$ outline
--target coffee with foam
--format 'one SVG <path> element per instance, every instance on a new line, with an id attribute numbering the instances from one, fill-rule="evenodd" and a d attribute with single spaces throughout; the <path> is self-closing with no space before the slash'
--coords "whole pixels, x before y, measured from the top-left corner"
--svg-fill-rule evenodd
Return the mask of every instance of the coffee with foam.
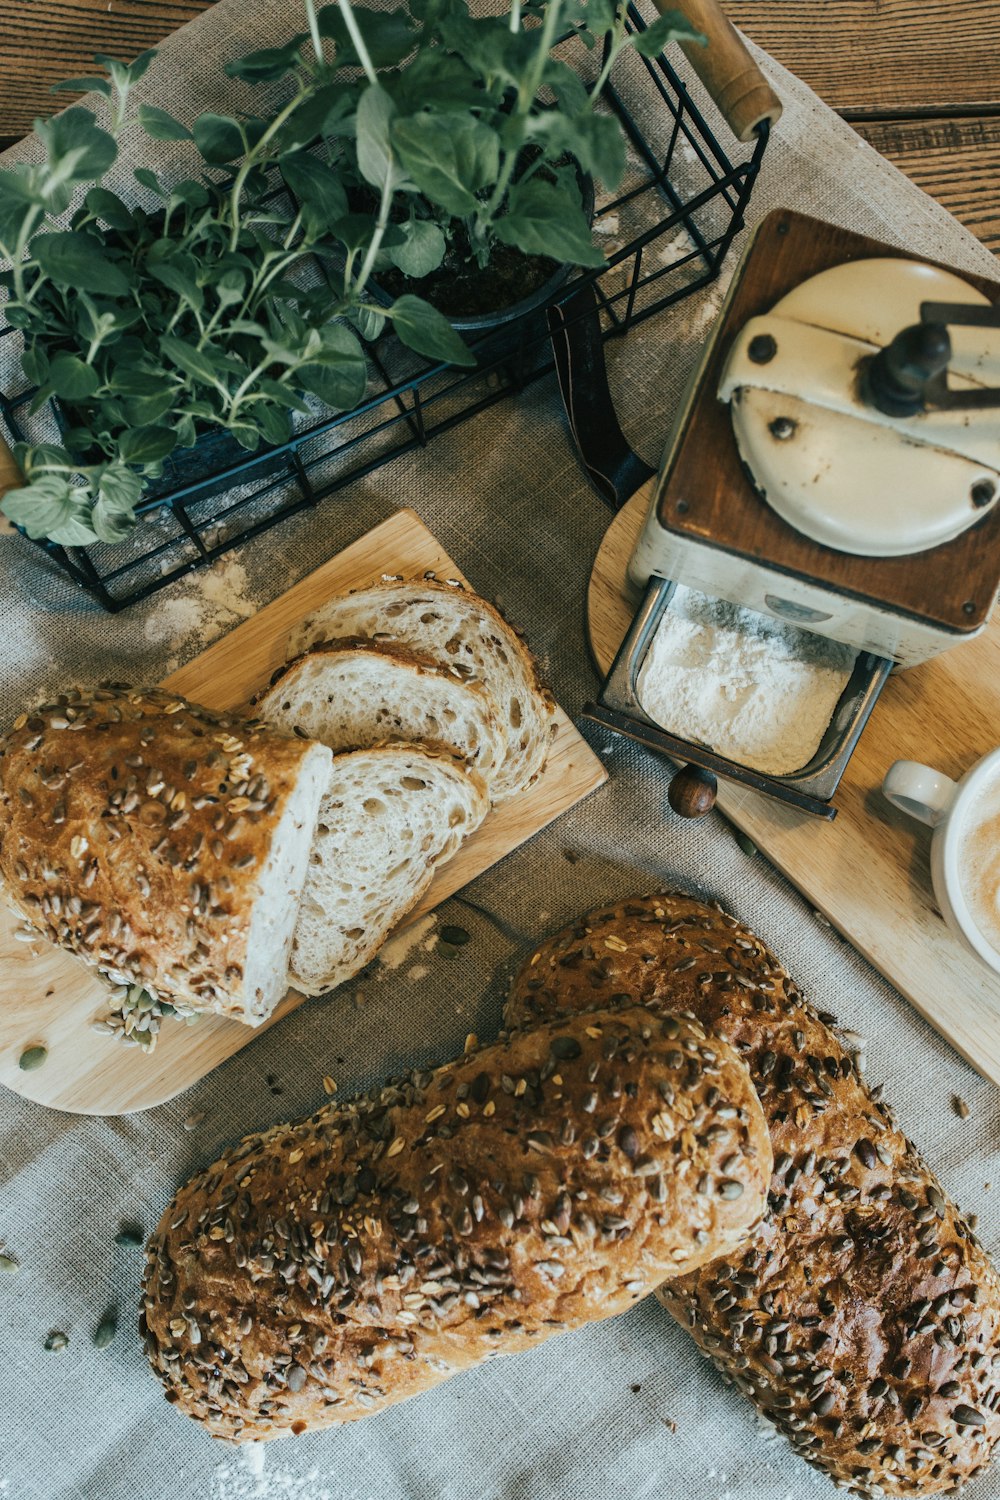
<path id="1" fill-rule="evenodd" d="M 985 940 L 1000 954 L 1000 777 L 990 783 L 971 800 L 965 812 L 958 850 L 959 878 L 961 889 L 974 923 Z"/>

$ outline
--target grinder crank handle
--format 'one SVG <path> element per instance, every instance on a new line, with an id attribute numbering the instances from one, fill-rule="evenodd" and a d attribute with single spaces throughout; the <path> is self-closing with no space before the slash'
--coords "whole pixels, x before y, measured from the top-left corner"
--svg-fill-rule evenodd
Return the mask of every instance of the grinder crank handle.
<path id="1" fill-rule="evenodd" d="M 618 422 L 608 382 L 595 286 L 588 283 L 548 310 L 548 324 L 559 387 L 574 442 L 589 477 L 611 508 L 620 509 L 656 471 L 632 450 Z"/>
<path id="2" fill-rule="evenodd" d="M 707 47 L 696 43 L 681 44 L 684 53 L 725 119 L 734 136 L 742 142 L 749 142 L 763 123 L 773 126 L 782 114 L 782 105 L 747 49 L 741 37 L 723 12 L 718 0 L 653 0 L 659 11 L 680 10 L 688 21 L 707 38 Z"/>

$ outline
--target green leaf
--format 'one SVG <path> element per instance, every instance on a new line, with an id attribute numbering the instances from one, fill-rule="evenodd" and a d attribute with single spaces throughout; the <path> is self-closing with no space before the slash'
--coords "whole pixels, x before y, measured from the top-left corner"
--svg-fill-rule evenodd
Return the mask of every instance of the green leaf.
<path id="1" fill-rule="evenodd" d="M 211 357 L 203 350 L 199 350 L 175 337 L 169 335 L 161 340 L 161 352 L 181 370 L 197 379 L 213 385 L 220 383 L 217 367 Z"/>
<path id="2" fill-rule="evenodd" d="M 477 208 L 476 192 L 495 182 L 499 169 L 499 137 L 490 127 L 471 117 L 453 116 L 437 117 L 425 113 L 394 122 L 392 138 L 407 173 L 426 196 L 455 216 L 467 216 Z"/>
<path id="3" fill-rule="evenodd" d="M 193 415 L 186 414 L 178 420 L 175 426 L 178 446 L 186 448 L 191 448 L 195 446 L 197 439 L 197 432 Z"/>
<path id="4" fill-rule="evenodd" d="M 694 27 L 680 11 L 670 11 L 661 14 L 644 31 L 633 34 L 631 41 L 637 52 L 644 57 L 651 58 L 658 56 L 671 41 L 693 42 L 707 47 L 707 38 Z"/>
<path id="5" fill-rule="evenodd" d="M 148 49 L 138 56 L 128 67 L 129 80 L 133 83 L 143 77 L 157 54 L 156 49 Z"/>
<path id="6" fill-rule="evenodd" d="M 222 274 L 214 283 L 214 289 L 219 303 L 223 308 L 240 304 L 244 299 L 246 280 L 244 273 L 236 267 L 231 267 Z"/>
<path id="7" fill-rule="evenodd" d="M 105 77 L 97 75 L 86 75 L 60 81 L 50 86 L 50 92 L 55 93 L 65 91 L 77 93 L 96 91 L 107 98 L 111 93 L 111 85 Z"/>
<path id="8" fill-rule="evenodd" d="M 270 396 L 282 406 L 291 411 L 297 411 L 301 413 L 307 413 L 310 409 L 307 403 L 286 386 L 273 379 L 262 377 L 255 382 L 255 389 Z"/>
<path id="9" fill-rule="evenodd" d="M 341 411 L 351 410 L 363 397 L 367 383 L 367 366 L 365 357 L 355 334 L 342 323 L 334 323 L 321 330 L 322 346 L 314 361 L 299 368 L 291 378 L 303 389 L 317 396 L 333 409 Z"/>
<path id="10" fill-rule="evenodd" d="M 148 135 L 155 139 L 169 141 L 192 140 L 192 132 L 179 121 L 167 112 L 153 105 L 141 104 L 138 110 L 138 120 Z"/>
<path id="11" fill-rule="evenodd" d="M 224 69 L 226 75 L 233 78 L 239 78 L 252 83 L 276 81 L 281 78 L 297 64 L 301 48 L 308 38 L 308 34 L 302 31 L 281 47 L 259 50 L 227 64 Z"/>
<path id="12" fill-rule="evenodd" d="M 563 61 L 550 57 L 546 64 L 542 80 L 552 89 L 561 113 L 575 118 L 589 112 L 589 97 L 580 75 L 571 67 Z M 539 120 L 554 112 L 544 111 L 532 118 L 532 124 L 536 124 Z"/>
<path id="13" fill-rule="evenodd" d="M 41 385 L 46 381 L 49 367 L 49 359 L 43 347 L 38 344 L 27 345 L 23 350 L 21 358 L 22 369 L 29 381 L 36 385 Z"/>
<path id="14" fill-rule="evenodd" d="M 196 209 L 206 206 L 209 201 L 209 195 L 203 183 L 193 179 L 184 179 L 173 186 L 170 191 L 170 204 L 182 204 Z"/>
<path id="15" fill-rule="evenodd" d="M 380 190 L 392 190 L 401 185 L 402 177 L 395 159 L 390 128 L 394 111 L 390 95 L 378 85 L 369 85 L 361 95 L 357 112 L 357 165 L 365 180 Z"/>
<path id="16" fill-rule="evenodd" d="M 76 508 L 74 501 L 74 486 L 69 475 L 43 473 L 29 484 L 7 492 L 0 504 L 0 509 L 16 525 L 21 526 L 30 538 L 38 539 L 50 536 L 70 521 Z"/>
<path id="17" fill-rule="evenodd" d="M 198 267 L 194 257 L 177 250 L 173 255 L 155 259 L 151 256 L 147 258 L 146 269 L 151 277 L 177 294 L 181 300 L 200 310 L 203 304 L 203 294 L 195 279 Z"/>
<path id="18" fill-rule="evenodd" d="M 127 420 L 131 426 L 142 427 L 157 424 L 169 413 L 174 405 L 177 393 L 176 388 L 161 376 L 158 382 L 160 389 L 150 395 L 127 397 L 124 403 Z"/>
<path id="19" fill-rule="evenodd" d="M 404 9 L 388 10 L 376 10 L 351 3 L 351 9 L 375 69 L 393 67 L 409 55 L 415 44 L 415 25 Z M 320 35 L 332 39 L 336 46 L 338 67 L 356 64 L 358 59 L 348 33 L 339 3 L 320 8 L 317 18 Z"/>
<path id="20" fill-rule="evenodd" d="M 49 381 L 55 394 L 62 400 L 72 403 L 83 401 L 92 396 L 100 386 L 100 379 L 96 371 L 76 355 L 64 353 L 55 357 L 52 361 L 49 373 Z"/>
<path id="21" fill-rule="evenodd" d="M 330 234 L 339 241 L 349 250 L 358 250 L 366 248 L 372 238 L 374 223 L 372 216 L 360 213 L 347 215 L 330 226 Z"/>
<path id="22" fill-rule="evenodd" d="M 396 300 L 388 310 L 395 332 L 405 345 L 429 358 L 468 367 L 476 364 L 475 357 L 444 316 L 427 302 L 413 294 L 406 294 Z"/>
<path id="23" fill-rule="evenodd" d="M 286 186 L 302 207 L 305 221 L 311 233 L 316 235 L 328 230 L 332 224 L 346 216 L 348 211 L 347 196 L 338 173 L 306 151 L 281 157 L 279 168 Z"/>
<path id="24" fill-rule="evenodd" d="M 577 117 L 554 111 L 544 111 L 530 121 L 530 139 L 542 144 L 551 159 L 563 153 L 573 153 L 583 170 L 600 179 L 607 188 L 614 189 L 620 181 L 625 169 L 625 144 L 622 130 L 616 117 L 606 114 L 597 114 L 588 110 Z"/>
<path id="25" fill-rule="evenodd" d="M 106 544 L 114 544 L 124 539 L 134 527 L 135 521 L 134 515 L 114 508 L 107 503 L 102 496 L 93 507 L 91 514 L 91 523 L 98 539 Z"/>
<path id="26" fill-rule="evenodd" d="M 117 366 L 107 382 L 111 389 L 126 396 L 146 396 L 155 395 L 162 387 L 164 382 L 162 373 L 157 373 L 127 366 Z"/>
<path id="27" fill-rule="evenodd" d="M 87 193 L 85 201 L 87 209 L 112 229 L 127 230 L 133 228 L 133 218 L 130 208 L 114 193 L 101 187 L 93 187 Z"/>
<path id="28" fill-rule="evenodd" d="M 472 108 L 481 109 L 492 102 L 481 80 L 461 58 L 446 54 L 440 47 L 421 49 L 409 63 L 396 74 L 386 75 L 384 85 L 391 95 L 400 114 L 414 114 L 425 108 L 432 108 L 436 113 L 464 111 Z"/>
<path id="29" fill-rule="evenodd" d="M 98 498 L 92 513 L 91 523 L 99 539 L 111 545 L 125 538 L 134 525 L 134 508 L 142 494 L 142 482 L 139 476 L 122 464 L 114 464 L 106 467 L 100 477 Z"/>
<path id="30" fill-rule="evenodd" d="M 257 427 L 253 426 L 246 422 L 232 424 L 228 429 L 237 442 L 245 449 L 252 452 L 258 448 L 260 443 L 260 433 Z"/>
<path id="31" fill-rule="evenodd" d="M 137 182 L 164 199 L 169 196 L 167 189 L 161 184 L 155 172 L 150 169 L 141 167 L 135 169 L 133 174 Z"/>
<path id="32" fill-rule="evenodd" d="M 527 254 L 539 254 L 560 262 L 568 262 L 580 266 L 598 266 L 604 263 L 604 255 L 592 242 L 590 231 L 578 197 L 563 184 L 546 182 L 535 177 L 522 184 L 515 184 L 510 193 L 508 213 L 496 220 L 494 230 L 497 238 Z"/>
<path id="33" fill-rule="evenodd" d="M 193 133 L 196 144 L 204 160 L 212 164 L 227 163 L 243 155 L 246 149 L 243 132 L 238 121 L 233 118 L 206 112 L 197 117 L 193 125 Z"/>
<path id="34" fill-rule="evenodd" d="M 11 170 L 0 171 L 0 240 L 12 250 L 16 243 L 26 216 L 32 206 L 45 203 L 41 193 L 34 189 L 24 167 Z"/>
<path id="35" fill-rule="evenodd" d="M 176 444 L 176 434 L 170 427 L 154 426 L 130 429 L 123 433 L 119 440 L 119 451 L 122 461 L 127 464 L 148 465 L 161 462 L 172 451 Z"/>
<path id="36" fill-rule="evenodd" d="M 350 315 L 350 320 L 364 339 L 370 342 L 378 338 L 384 329 L 386 321 L 386 314 L 371 303 L 365 303 L 355 309 Z"/>
<path id="37" fill-rule="evenodd" d="M 45 274 L 64 287 L 80 289 L 112 296 L 126 294 L 129 289 L 129 281 L 115 262 L 109 258 L 100 240 L 79 230 L 61 233 L 47 233 L 35 236 L 31 244 L 31 253 Z"/>
<path id="38" fill-rule="evenodd" d="M 388 249 L 387 258 L 409 277 L 418 278 L 428 275 L 439 267 L 444 257 L 446 246 L 444 234 L 438 225 L 430 221 L 414 219 L 403 227 L 405 237 L 402 243 Z"/>
<path id="39" fill-rule="evenodd" d="M 443 19 L 440 26 L 441 35 L 447 48 L 459 57 L 483 79 L 488 87 L 501 83 L 517 86 L 523 81 L 537 48 L 537 31 L 525 27 L 512 34 L 505 18 L 497 17 L 471 17 L 459 15 Z"/>
<path id="40" fill-rule="evenodd" d="M 288 441 L 292 432 L 291 422 L 287 412 L 283 408 L 265 401 L 258 401 L 253 404 L 253 418 L 258 423 L 266 441 L 274 446 L 280 446 Z"/>
<path id="41" fill-rule="evenodd" d="M 281 153 L 293 151 L 309 145 L 321 135 L 353 135 L 353 120 L 360 91 L 360 84 L 344 82 L 322 86 L 313 90 L 284 124 L 273 139 L 276 146 Z"/>
<path id="42" fill-rule="evenodd" d="M 47 198 L 56 189 L 67 184 L 99 179 L 113 164 L 117 156 L 117 144 L 110 134 L 97 126 L 93 112 L 81 107 L 72 107 L 49 119 L 36 121 L 35 130 L 45 144 L 48 169 L 41 188 Z"/>

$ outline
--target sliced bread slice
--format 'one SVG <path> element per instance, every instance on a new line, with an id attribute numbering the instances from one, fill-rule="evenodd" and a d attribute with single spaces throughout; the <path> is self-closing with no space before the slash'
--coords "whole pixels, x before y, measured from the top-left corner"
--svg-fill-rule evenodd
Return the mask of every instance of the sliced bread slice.
<path id="1" fill-rule="evenodd" d="M 506 753 L 490 789 L 495 803 L 511 797 L 533 781 L 543 766 L 548 750 L 555 706 L 541 683 L 535 661 L 523 642 L 493 607 L 459 585 L 426 580 L 398 581 L 393 580 L 332 599 L 295 628 L 288 642 L 293 656 L 318 643 L 345 637 L 362 637 L 402 644 L 457 672 L 465 680 L 483 685 L 497 703 L 506 739 Z"/>
<path id="2" fill-rule="evenodd" d="M 346 640 L 317 645 L 276 672 L 269 687 L 253 699 L 252 711 L 270 724 L 324 744 L 336 752 L 370 747 L 389 740 L 414 741 L 448 749 L 480 773 L 490 790 L 504 760 L 507 746 L 493 699 L 481 685 L 463 680 L 455 671 L 398 644 Z"/>
<path id="3" fill-rule="evenodd" d="M 307 995 L 321 994 L 344 982 L 370 961 L 398 921 L 414 906 L 440 865 L 447 861 L 486 815 L 490 801 L 482 778 L 448 753 L 396 743 L 335 756 L 330 781 L 322 801 L 292 948 L 290 982 Z"/>

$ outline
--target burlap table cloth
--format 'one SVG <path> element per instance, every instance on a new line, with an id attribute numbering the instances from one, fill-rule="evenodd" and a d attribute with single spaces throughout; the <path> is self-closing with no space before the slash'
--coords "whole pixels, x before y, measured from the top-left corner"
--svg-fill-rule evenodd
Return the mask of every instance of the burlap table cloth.
<path id="1" fill-rule="evenodd" d="M 135 1327 L 142 1253 L 113 1243 L 123 1220 L 154 1226 L 174 1186 L 240 1134 L 307 1112 L 323 1101 L 322 1075 L 333 1074 L 343 1097 L 405 1066 L 455 1055 L 468 1032 L 495 1034 L 507 977 L 537 938 L 592 905 L 666 881 L 722 899 L 776 948 L 807 993 L 867 1039 L 868 1075 L 883 1082 L 903 1122 L 995 1251 L 999 1228 L 998 1098 L 760 857 L 748 857 L 720 818 L 685 825 L 665 807 L 666 766 L 651 754 L 585 729 L 610 771 L 609 785 L 477 881 L 438 915 L 472 934 L 457 960 L 418 950 L 394 969 L 380 964 L 341 994 L 311 1002 L 173 1103 L 135 1116 L 101 1120 L 49 1112 L 4 1093 L 0 1106 L 0 1245 L 21 1262 L 19 1274 L 0 1277 L 0 1489 L 3 1500 L 404 1500 L 536 1500 L 654 1496 L 683 1500 L 784 1500 L 833 1492 L 716 1375 L 652 1297 L 614 1321 L 588 1327 L 511 1361 L 497 1361 L 368 1422 L 270 1446 L 263 1472 L 169 1408 L 148 1370 Z M 5 725 L 28 701 L 68 683 L 110 677 L 153 682 L 403 504 L 415 506 L 477 586 L 525 628 L 571 716 L 594 689 L 582 631 L 587 574 L 610 514 L 580 474 L 551 378 L 242 549 L 225 562 L 112 619 L 76 591 L 23 539 L 0 542 L 0 601 L 4 666 L 0 678 L 0 719 Z M 752 204 L 752 223 L 776 205 L 795 207 L 989 276 L 992 256 L 939 207 L 873 152 L 802 84 L 763 55 L 760 60 L 786 106 Z M 657 460 L 679 393 L 723 289 L 721 284 L 650 321 L 611 349 L 612 383 L 627 432 L 648 459 Z M 165 42 L 141 95 L 185 117 L 220 103 L 220 62 L 282 39 L 299 24 L 288 0 L 224 0 Z M 110 1303 L 120 1306 L 120 1333 L 100 1351 L 91 1336 Z M 176 148 L 142 143 L 142 160 L 177 176 Z M 42 1342 L 53 1327 L 69 1334 L 67 1349 L 46 1353 Z M 999 1472 L 979 1483 L 975 1496 L 1000 1494 Z M 950 1101 L 958 1093 L 971 1109 L 960 1121 Z M 847 40 L 864 66 L 863 35 Z M 31 143 L 7 154 L 5 165 L 32 152 Z"/>

